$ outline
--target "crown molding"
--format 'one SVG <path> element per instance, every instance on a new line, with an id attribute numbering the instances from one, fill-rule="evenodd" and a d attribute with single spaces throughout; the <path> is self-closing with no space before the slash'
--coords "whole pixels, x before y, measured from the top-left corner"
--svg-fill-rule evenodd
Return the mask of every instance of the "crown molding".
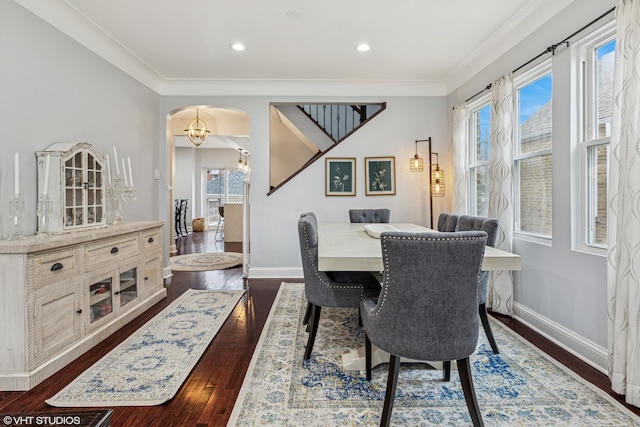
<path id="1" fill-rule="evenodd" d="M 444 83 L 447 94 L 453 91 L 476 75 L 479 71 L 485 68 L 519 43 L 554 16 L 571 4 L 575 0 L 541 0 L 537 1 L 530 1 L 508 20 L 499 30 L 495 32 L 471 54 L 454 69 L 446 78 Z"/>

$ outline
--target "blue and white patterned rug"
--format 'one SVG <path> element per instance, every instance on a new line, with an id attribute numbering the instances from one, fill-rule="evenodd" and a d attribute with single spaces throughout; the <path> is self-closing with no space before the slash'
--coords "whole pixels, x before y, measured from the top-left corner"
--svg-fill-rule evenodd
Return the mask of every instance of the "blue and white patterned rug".
<path id="1" fill-rule="evenodd" d="M 60 407 L 137 406 L 158 405 L 172 399 L 242 296 L 245 291 L 212 291 L 191 289 L 186 292 L 53 397 L 45 401 L 50 405 Z"/>
<path id="2" fill-rule="evenodd" d="M 302 284 L 283 284 L 265 326 L 229 422 L 228 426 L 276 425 L 281 426 L 372 426 L 380 423 L 387 376 L 387 363 L 374 368 L 371 384 L 358 372 L 344 372 L 341 368 L 341 355 L 350 349 L 364 345 L 364 333 L 358 326 L 356 309 L 323 309 L 312 358 L 303 364 L 303 353 L 308 335 L 301 324 L 306 304 Z M 482 331 L 476 352 L 471 358 L 475 391 L 486 426 L 640 426 L 640 419 L 606 394 L 549 359 L 514 333 L 493 320 L 492 325 L 501 353 L 494 355 Z M 419 364 L 402 364 L 400 371 L 391 425 L 416 426 L 458 426 L 471 424 L 457 372 L 452 369 L 450 382 L 442 382 L 442 370 L 428 369 Z"/>

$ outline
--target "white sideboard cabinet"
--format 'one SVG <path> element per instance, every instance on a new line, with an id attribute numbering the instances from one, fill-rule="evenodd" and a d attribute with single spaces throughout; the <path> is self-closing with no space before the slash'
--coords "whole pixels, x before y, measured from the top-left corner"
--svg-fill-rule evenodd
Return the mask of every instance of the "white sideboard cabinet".
<path id="1" fill-rule="evenodd" d="M 159 221 L 129 222 L 103 228 L 45 237 L 30 237 L 16 241 L 0 241 L 0 377 L 0 390 L 6 391 L 30 389 L 88 350 L 167 295 L 162 276 L 162 228 L 164 223 Z"/>

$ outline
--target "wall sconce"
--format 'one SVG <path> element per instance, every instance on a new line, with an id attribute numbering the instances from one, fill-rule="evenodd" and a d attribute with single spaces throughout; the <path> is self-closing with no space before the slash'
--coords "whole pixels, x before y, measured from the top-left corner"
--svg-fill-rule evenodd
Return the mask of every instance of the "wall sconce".
<path id="1" fill-rule="evenodd" d="M 196 119 L 190 122 L 187 128 L 185 131 L 191 142 L 197 147 L 206 141 L 207 137 L 210 132 L 207 128 L 205 123 L 199 119 L 199 111 L 197 108 L 196 113 Z"/>

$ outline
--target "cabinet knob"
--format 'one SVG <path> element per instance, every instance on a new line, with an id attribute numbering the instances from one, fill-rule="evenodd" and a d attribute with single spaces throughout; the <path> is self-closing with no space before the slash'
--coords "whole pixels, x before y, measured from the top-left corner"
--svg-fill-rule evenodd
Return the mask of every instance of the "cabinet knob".
<path id="1" fill-rule="evenodd" d="M 144 277 L 145 282 L 147 279 L 148 281 L 148 277 Z"/>
<path id="2" fill-rule="evenodd" d="M 64 267 L 62 263 L 56 263 L 52 265 L 51 270 L 51 271 L 55 271 L 63 269 Z"/>
<path id="3" fill-rule="evenodd" d="M 113 254 L 116 254 L 118 252 L 118 248 L 117 247 L 113 247 L 111 250 L 112 255 Z"/>
<path id="4" fill-rule="evenodd" d="M 82 314 L 83 310 L 81 309 L 80 309 L 76 311 L 78 314 Z"/>
<path id="5" fill-rule="evenodd" d="M 151 237 L 148 238 L 148 243 L 153 243 L 154 239 Z"/>
<path id="6" fill-rule="evenodd" d="M 118 291 L 115 291 L 114 294 L 116 295 L 118 295 L 122 292 Z"/>

